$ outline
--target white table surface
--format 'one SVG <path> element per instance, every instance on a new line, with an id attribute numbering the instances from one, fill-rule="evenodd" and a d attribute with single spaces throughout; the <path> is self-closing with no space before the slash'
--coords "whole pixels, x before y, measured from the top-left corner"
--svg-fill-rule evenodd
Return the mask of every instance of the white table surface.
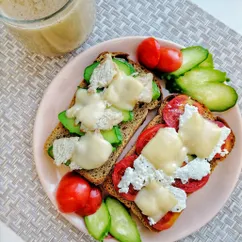
<path id="1" fill-rule="evenodd" d="M 242 0 L 192 0 L 193 3 L 195 3 L 206 11 L 208 12 L 216 18 L 223 22 L 231 28 L 233 29 L 242 35 Z M 19 237 L 9 228 L 4 224 L 0 221 L 0 242 L 23 242 L 23 240 Z"/>

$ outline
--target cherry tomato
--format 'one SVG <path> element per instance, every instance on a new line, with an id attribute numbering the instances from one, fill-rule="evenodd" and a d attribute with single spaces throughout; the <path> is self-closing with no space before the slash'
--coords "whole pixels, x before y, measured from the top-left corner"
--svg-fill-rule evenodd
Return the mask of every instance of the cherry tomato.
<path id="1" fill-rule="evenodd" d="M 163 128 L 167 126 L 164 124 L 159 124 L 157 125 L 156 125 L 152 127 L 147 129 L 140 134 L 137 140 L 136 145 L 136 153 L 139 154 L 140 154 L 145 145 L 154 137 L 160 128 Z"/>
<path id="2" fill-rule="evenodd" d="M 102 201 L 102 196 L 101 192 L 98 188 L 94 187 L 95 188 L 92 188 L 87 202 L 85 206 L 81 209 L 76 212 L 78 215 L 83 216 L 87 216 L 92 214 L 96 212 L 101 205 Z"/>
<path id="3" fill-rule="evenodd" d="M 175 97 L 170 101 L 166 104 L 162 111 L 162 116 L 167 126 L 172 127 L 178 130 L 179 124 L 179 117 L 184 113 L 185 105 L 188 104 L 195 106 L 198 108 L 198 112 L 202 115 L 205 111 L 205 108 L 199 103 L 198 102 L 191 99 L 188 96 L 184 95 L 178 95 Z"/>
<path id="4" fill-rule="evenodd" d="M 76 212 L 85 206 L 89 198 L 90 194 L 91 188 L 88 182 L 85 180 L 78 174 L 74 172 L 70 172 L 65 175 L 61 180 L 58 186 L 56 194 L 56 198 L 58 207 L 61 212 L 66 213 Z"/>
<path id="5" fill-rule="evenodd" d="M 221 148 L 223 152 L 224 148 L 225 149 L 229 152 L 232 150 L 234 143 L 234 136 L 232 132 L 230 132 L 229 136 L 227 138 Z M 229 126 L 220 121 L 215 121 L 216 124 L 221 128 L 225 126 L 227 126 L 227 127 Z M 221 158 L 223 158 L 220 154 L 216 154 L 214 158 L 219 159 L 216 161 L 220 161 Z"/>
<path id="6" fill-rule="evenodd" d="M 182 52 L 178 49 L 174 48 L 162 47 L 160 47 L 160 58 L 157 66 L 156 67 L 159 71 L 164 72 L 171 72 L 175 71 L 181 67 L 183 58 L 182 56 Z"/>
<path id="7" fill-rule="evenodd" d="M 130 185 L 128 193 L 119 193 L 119 190 L 118 185 L 121 180 L 123 175 L 124 175 L 126 168 L 131 167 L 133 167 L 134 160 L 137 158 L 137 155 L 132 155 L 126 157 L 117 163 L 116 162 L 112 176 L 113 183 L 116 191 L 125 199 L 130 201 L 134 201 L 138 191 L 134 190 L 133 186 L 131 185 Z"/>
<path id="8" fill-rule="evenodd" d="M 174 223 L 177 219 L 181 213 L 178 213 L 168 212 L 164 217 L 159 220 L 161 221 L 158 221 L 154 226 L 153 224 L 153 228 L 154 228 L 160 231 L 170 228 Z"/>
<path id="9" fill-rule="evenodd" d="M 175 179 L 175 183 L 173 183 L 173 187 L 174 186 L 183 190 L 187 193 L 192 193 L 200 189 L 208 182 L 210 175 L 209 173 L 208 175 L 204 177 L 200 180 L 189 179 L 187 183 L 183 184 L 180 179 Z"/>
<path id="10" fill-rule="evenodd" d="M 150 69 L 154 69 L 157 65 L 159 61 L 160 57 L 160 45 L 158 41 L 154 38 L 153 37 L 149 37 L 141 42 L 138 47 L 137 50 L 137 57 L 139 62 L 146 67 Z"/>

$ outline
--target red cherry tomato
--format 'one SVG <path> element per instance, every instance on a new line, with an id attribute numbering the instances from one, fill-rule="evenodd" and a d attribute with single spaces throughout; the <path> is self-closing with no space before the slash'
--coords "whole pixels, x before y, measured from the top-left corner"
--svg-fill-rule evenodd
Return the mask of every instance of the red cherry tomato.
<path id="1" fill-rule="evenodd" d="M 149 37 L 141 42 L 138 47 L 137 50 L 137 57 L 139 62 L 146 67 L 150 69 L 154 69 L 157 65 L 159 61 L 160 57 L 160 45 L 158 41 L 152 37 Z"/>
<path id="2" fill-rule="evenodd" d="M 234 136 L 232 132 L 230 132 L 229 136 L 227 138 L 221 148 L 223 152 L 224 148 L 225 149 L 229 152 L 231 151 L 234 143 Z M 215 121 L 216 124 L 221 128 L 225 126 L 227 126 L 227 125 L 220 121 Z M 214 158 L 218 159 L 219 162 L 219 159 L 223 158 L 220 154 L 216 154 Z"/>
<path id="3" fill-rule="evenodd" d="M 195 106 L 198 108 L 198 112 L 201 114 L 203 114 L 205 112 L 205 108 L 199 103 L 198 102 L 191 99 L 188 96 L 184 95 L 178 95 L 166 104 L 162 111 L 162 116 L 167 126 L 172 127 L 176 129 L 178 129 L 179 125 L 179 117 L 184 113 L 185 105 L 188 104 Z"/>
<path id="4" fill-rule="evenodd" d="M 136 153 L 139 154 L 140 154 L 144 147 L 156 134 L 160 128 L 163 128 L 167 126 L 164 124 L 159 124 L 157 125 L 156 125 L 152 127 L 147 129 L 140 134 L 137 140 L 136 145 Z"/>
<path id="5" fill-rule="evenodd" d="M 76 212 L 85 206 L 89 198 L 90 194 L 91 188 L 88 182 L 85 180 L 78 174 L 74 172 L 70 172 L 65 175 L 61 180 L 58 186 L 56 194 L 56 198 L 58 207 L 61 212 L 66 213 Z"/>
<path id="6" fill-rule="evenodd" d="M 204 177 L 200 180 L 189 179 L 187 183 L 183 184 L 180 179 L 175 179 L 175 183 L 173 183 L 173 187 L 174 186 L 183 190 L 187 193 L 192 193 L 200 189 L 208 182 L 210 175 L 209 173 L 208 175 Z"/>
<path id="7" fill-rule="evenodd" d="M 160 49 L 160 58 L 157 66 L 156 67 L 159 71 L 164 72 L 171 72 L 175 71 L 181 67 L 183 58 L 182 56 L 182 52 L 178 49 L 174 48 L 162 47 Z"/>
<path id="8" fill-rule="evenodd" d="M 86 204 L 82 209 L 76 212 L 78 215 L 83 216 L 87 216 L 92 214 L 96 212 L 101 205 L 102 201 L 102 196 L 101 191 L 97 188 L 95 187 L 91 189 L 90 195 Z"/>
<path id="9" fill-rule="evenodd" d="M 123 175 L 124 175 L 126 168 L 131 167 L 133 167 L 134 160 L 137 158 L 137 155 L 132 155 L 126 157 L 117 163 L 116 162 L 112 176 L 113 183 L 116 191 L 125 199 L 130 201 L 134 201 L 138 191 L 134 190 L 133 186 L 131 185 L 130 185 L 128 193 L 119 193 L 119 190 L 118 185 L 121 180 Z"/>
<path id="10" fill-rule="evenodd" d="M 160 231 L 170 228 L 174 223 L 177 219 L 181 213 L 178 213 L 168 212 L 165 216 L 158 221 L 154 226 L 153 224 L 153 228 L 154 228 Z"/>

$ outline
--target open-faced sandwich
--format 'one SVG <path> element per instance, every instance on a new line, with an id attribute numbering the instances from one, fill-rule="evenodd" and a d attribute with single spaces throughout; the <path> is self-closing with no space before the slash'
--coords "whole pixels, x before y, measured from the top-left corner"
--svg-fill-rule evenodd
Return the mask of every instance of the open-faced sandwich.
<path id="1" fill-rule="evenodd" d="M 193 46 L 181 50 L 168 47 L 163 47 L 153 38 L 147 38 L 138 45 L 137 54 L 138 60 L 142 65 L 135 63 L 128 58 L 128 54 L 117 52 L 113 53 L 107 52 L 100 54 L 94 62 L 84 70 L 84 79 L 78 87 L 74 97 L 68 109 L 60 113 L 58 117 L 60 122 L 46 141 L 45 150 L 58 166 L 63 165 L 69 166 L 74 172 L 67 173 L 60 182 L 56 194 L 57 206 L 62 213 L 70 213 L 74 212 L 83 217 L 89 233 L 97 240 L 103 240 L 109 233 L 119 241 L 140 242 L 141 238 L 135 222 L 131 218 L 129 211 L 136 215 L 145 227 L 152 231 L 157 232 L 170 228 L 185 208 L 188 196 L 206 185 L 212 172 L 218 163 L 226 158 L 232 150 L 235 142 L 235 137 L 233 132 L 226 121 L 215 115 L 211 111 L 221 112 L 227 110 L 235 105 L 238 97 L 236 91 L 227 83 L 229 80 L 224 72 L 214 69 L 212 54 L 200 46 Z M 118 161 L 119 156 L 130 139 L 146 118 L 151 109 L 157 109 L 157 114 L 154 118 L 140 134 L 133 147 L 122 160 Z M 162 100 L 162 95 L 160 82 L 157 76 L 162 77 L 166 82 L 166 87 L 172 94 Z"/>
<path id="2" fill-rule="evenodd" d="M 115 163 L 117 159 L 130 139 L 145 119 L 149 111 L 158 107 L 162 98 L 159 81 L 154 75 L 145 68 L 134 62 L 129 59 L 127 54 L 118 52 L 114 53 L 104 52 L 98 56 L 94 63 L 87 67 L 84 71 L 84 79 L 78 87 L 74 97 L 68 109 L 60 113 L 58 117 L 60 122 L 53 131 L 47 140 L 45 145 L 45 149 L 54 160 L 57 165 L 65 164 L 72 170 L 79 170 L 80 174 L 89 181 L 97 185 L 103 182 Z"/>
<path id="3" fill-rule="evenodd" d="M 232 150 L 235 140 L 234 134 L 225 121 L 211 113 L 208 108 L 186 95 L 171 95 L 164 100 L 159 110 L 159 114 L 152 120 L 143 132 L 139 136 L 133 149 L 131 149 L 127 156 L 117 163 L 112 172 L 103 185 L 106 191 L 127 206 L 142 222 L 149 229 L 157 232 L 171 227 L 186 206 L 187 195 L 192 193 L 203 187 L 208 181 L 211 174 L 217 163 L 223 160 Z"/>

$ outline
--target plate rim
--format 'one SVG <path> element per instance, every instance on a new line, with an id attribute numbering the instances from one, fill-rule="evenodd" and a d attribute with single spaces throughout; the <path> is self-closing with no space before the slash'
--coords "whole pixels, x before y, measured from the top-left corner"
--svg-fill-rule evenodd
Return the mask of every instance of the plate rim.
<path id="1" fill-rule="evenodd" d="M 36 134 L 38 128 L 38 124 L 40 116 L 40 112 L 43 108 L 44 100 L 52 88 L 55 84 L 54 83 L 58 80 L 62 73 L 66 70 L 83 55 L 83 54 L 91 49 L 99 48 L 100 46 L 119 41 L 139 39 L 142 40 L 150 36 L 125 36 L 127 37 L 122 37 L 111 39 L 101 42 L 86 49 L 80 53 L 63 66 L 56 76 L 52 80 L 44 92 L 38 107 L 35 117 L 33 132 L 33 138 L 32 142 L 33 150 L 34 161 L 39 180 L 45 193 L 48 197 L 58 212 L 60 214 L 66 219 L 67 219 L 69 223 L 76 227 L 74 223 L 69 220 L 68 215 L 70 214 L 64 214 L 59 211 L 56 205 L 56 202 L 51 198 L 50 193 L 44 184 L 45 184 L 44 180 L 40 172 L 39 164 L 37 161 L 37 148 L 36 144 L 38 140 Z M 230 188 L 225 197 L 222 204 L 219 208 L 213 210 L 209 219 L 205 222 L 200 225 L 197 229 L 192 232 L 183 231 L 177 239 L 179 240 L 184 238 L 194 233 L 200 229 L 212 220 L 219 212 L 223 208 L 230 197 L 236 186 L 239 180 L 239 178 L 242 168 L 242 157 L 240 157 L 240 162 L 234 179 L 230 186 Z M 159 41 L 165 42 L 168 44 L 174 45 L 181 49 L 185 47 L 181 45 L 172 41 L 156 37 L 155 38 Z M 239 117 L 239 124 L 242 128 L 242 120 L 240 110 L 237 102 L 233 108 Z M 82 232 L 89 235 L 86 231 L 80 230 Z"/>

